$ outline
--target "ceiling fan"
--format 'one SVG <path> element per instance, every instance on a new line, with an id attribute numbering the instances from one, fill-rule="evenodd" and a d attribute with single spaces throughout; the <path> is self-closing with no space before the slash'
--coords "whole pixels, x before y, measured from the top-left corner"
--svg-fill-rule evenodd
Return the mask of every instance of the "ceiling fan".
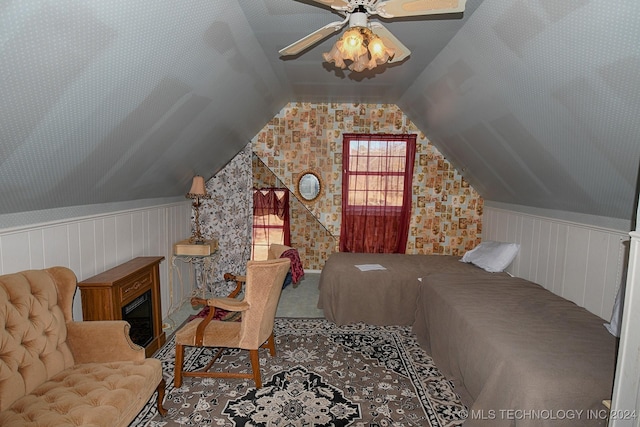
<path id="1" fill-rule="evenodd" d="M 411 54 L 410 50 L 405 46 L 379 22 L 370 22 L 369 17 L 375 15 L 388 19 L 402 17 L 464 12 L 466 0 L 311 0 L 317 3 L 328 6 L 345 16 L 345 20 L 332 22 L 278 51 L 281 56 L 291 56 L 296 55 L 341 29 L 349 22 L 349 29 L 337 43 L 331 51 L 323 54 L 324 59 L 328 62 L 333 62 L 340 68 L 346 68 L 345 60 L 352 61 L 348 68 L 354 71 L 361 71 L 372 68 L 383 63 L 400 62 Z"/>

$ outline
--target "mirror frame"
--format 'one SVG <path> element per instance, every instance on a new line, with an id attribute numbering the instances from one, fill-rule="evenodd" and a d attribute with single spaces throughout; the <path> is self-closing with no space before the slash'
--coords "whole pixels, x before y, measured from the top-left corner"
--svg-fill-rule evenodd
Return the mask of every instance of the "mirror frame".
<path id="1" fill-rule="evenodd" d="M 297 179 L 295 188 L 296 192 L 296 196 L 304 203 L 309 203 L 314 201 L 318 199 L 323 192 L 324 187 L 322 179 L 318 173 L 313 170 L 305 170 L 300 172 Z M 303 179 L 308 175 L 312 175 L 317 179 L 319 187 L 318 192 L 314 197 L 310 198 L 303 196 L 300 190 L 300 184 Z"/>

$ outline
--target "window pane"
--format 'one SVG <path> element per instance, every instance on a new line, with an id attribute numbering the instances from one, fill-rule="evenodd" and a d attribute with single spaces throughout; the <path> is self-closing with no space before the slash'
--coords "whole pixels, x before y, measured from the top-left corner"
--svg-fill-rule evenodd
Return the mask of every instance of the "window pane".
<path id="1" fill-rule="evenodd" d="M 383 191 L 385 190 L 384 177 L 379 175 L 371 175 L 367 177 L 367 181 L 366 188 L 371 191 Z"/>
<path id="2" fill-rule="evenodd" d="M 349 188 L 352 190 L 366 190 L 367 186 L 367 182 L 368 176 L 366 175 L 351 175 L 349 178 Z"/>
<path id="3" fill-rule="evenodd" d="M 349 145 L 350 153 L 362 153 L 366 154 L 368 151 L 368 141 L 351 140 Z"/>
<path id="4" fill-rule="evenodd" d="M 253 250 L 252 259 L 255 260 L 266 260 L 268 256 L 268 245 L 259 245 L 255 244 Z"/>
<path id="5" fill-rule="evenodd" d="M 365 191 L 350 191 L 348 201 L 349 205 L 362 205 L 366 204 L 367 196 L 367 192 Z"/>
<path id="6" fill-rule="evenodd" d="M 367 170 L 368 156 L 364 155 L 355 155 L 351 157 L 350 158 L 350 170 L 353 171 L 361 171 L 366 172 Z"/>
<path id="7" fill-rule="evenodd" d="M 269 246 L 274 243 L 284 244 L 284 219 L 280 219 L 277 215 L 273 214 L 261 215 L 265 212 L 273 212 L 273 209 L 266 206 L 262 209 L 254 207 L 253 224 L 252 249 L 251 259 L 258 260 L 262 260 L 267 259 Z M 276 197 L 280 200 L 287 196 L 286 190 L 275 190 Z M 263 194 L 267 194 L 267 190 L 256 190 Z M 285 211 L 285 215 L 289 214 Z"/>
<path id="8" fill-rule="evenodd" d="M 269 241 L 272 243 L 278 243 L 282 244 L 284 236 L 283 233 L 283 229 L 281 228 L 270 228 L 268 229 Z"/>
<path id="9" fill-rule="evenodd" d="M 393 176 L 387 176 L 386 179 L 386 187 L 387 191 L 402 191 L 404 187 L 404 176 L 399 175 L 395 175 Z"/>
<path id="10" fill-rule="evenodd" d="M 283 227 L 284 221 L 280 219 L 277 215 L 254 215 L 253 220 L 253 224 L 260 227 L 267 226 L 278 226 Z"/>
<path id="11" fill-rule="evenodd" d="M 347 188 L 348 194 L 347 201 L 348 205 L 362 206 L 369 205 L 381 207 L 381 206 L 398 207 L 402 206 L 406 165 L 406 156 L 407 142 L 394 140 L 388 141 L 381 139 L 372 139 L 368 141 L 356 140 L 349 140 L 349 155 L 347 171 Z"/>

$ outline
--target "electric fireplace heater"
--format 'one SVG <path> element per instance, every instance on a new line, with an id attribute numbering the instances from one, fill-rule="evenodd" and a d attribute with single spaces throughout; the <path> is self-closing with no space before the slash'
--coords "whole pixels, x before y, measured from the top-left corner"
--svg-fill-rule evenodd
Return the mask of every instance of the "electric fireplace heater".
<path id="1" fill-rule="evenodd" d="M 130 332 L 131 340 L 136 344 L 145 347 L 153 340 L 154 335 L 153 324 L 152 307 L 151 290 L 148 291 L 139 296 L 129 303 L 122 307 L 122 319 L 126 321 L 131 325 Z"/>

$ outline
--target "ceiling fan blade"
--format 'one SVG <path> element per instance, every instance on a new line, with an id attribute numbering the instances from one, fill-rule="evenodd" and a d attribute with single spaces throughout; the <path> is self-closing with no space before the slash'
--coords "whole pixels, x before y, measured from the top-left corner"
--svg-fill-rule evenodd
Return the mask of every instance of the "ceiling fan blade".
<path id="1" fill-rule="evenodd" d="M 380 3 L 376 6 L 375 10 L 377 14 L 385 18 L 401 17 L 406 16 L 416 16 L 436 14 L 453 13 L 463 12 L 465 7 L 466 0 L 388 0 Z"/>
<path id="2" fill-rule="evenodd" d="M 395 54 L 387 63 L 392 63 L 401 61 L 410 55 L 411 51 L 403 44 L 385 27 L 381 24 L 377 22 L 370 22 L 371 31 L 375 34 L 382 39 L 383 43 L 387 46 L 395 50 Z"/>
<path id="3" fill-rule="evenodd" d="M 313 0 L 311 1 L 329 6 L 334 9 L 336 10 L 340 10 L 345 11 L 351 9 L 351 7 L 349 4 L 348 0 Z"/>
<path id="4" fill-rule="evenodd" d="M 289 56 L 297 54 L 332 34 L 340 30 L 345 25 L 347 21 L 337 21 L 328 24 L 312 33 L 282 49 L 279 52 L 281 56 Z"/>

